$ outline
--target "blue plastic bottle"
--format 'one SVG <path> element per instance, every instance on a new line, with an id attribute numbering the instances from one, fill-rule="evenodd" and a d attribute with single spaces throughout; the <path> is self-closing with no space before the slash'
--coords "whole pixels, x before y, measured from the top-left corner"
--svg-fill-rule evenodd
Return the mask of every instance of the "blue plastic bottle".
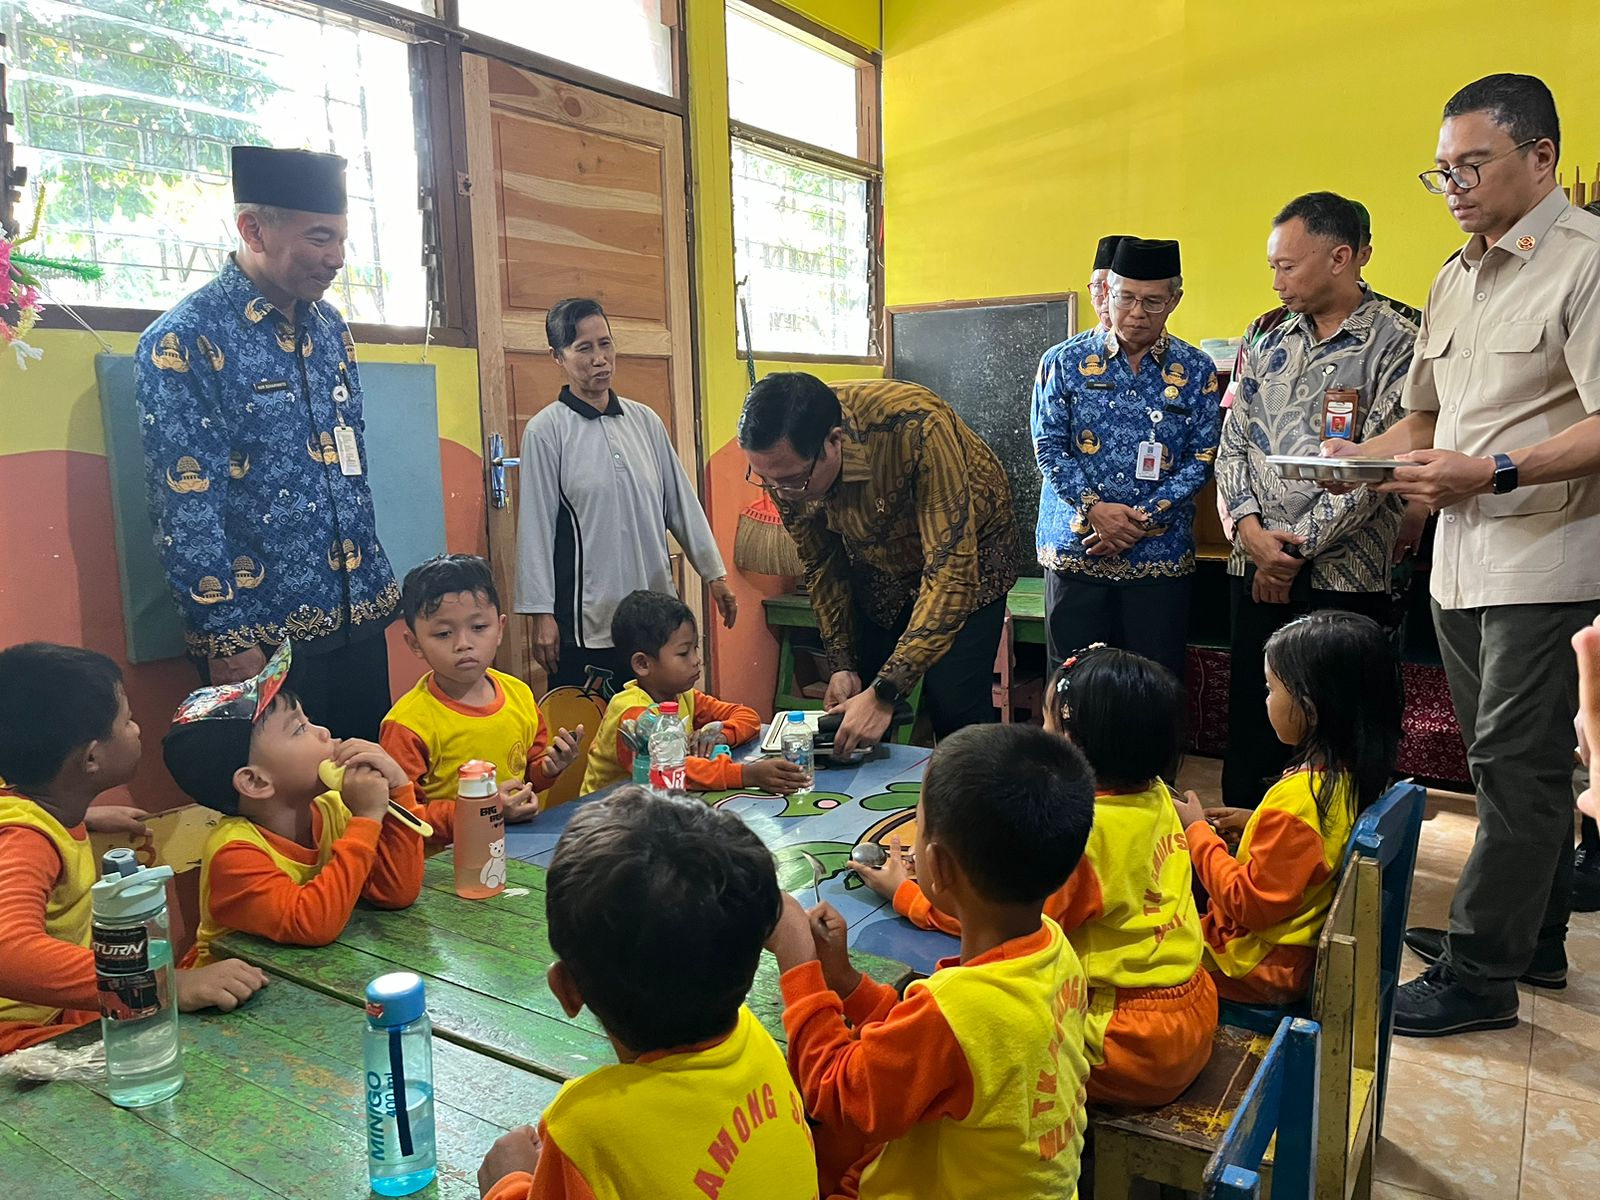
<path id="1" fill-rule="evenodd" d="M 423 980 L 412 972 L 397 972 L 379 976 L 369 984 L 366 993 L 367 1026 L 364 1042 L 365 1125 L 369 1158 L 369 1178 L 372 1191 L 384 1196 L 403 1196 L 417 1192 L 434 1180 L 437 1173 L 435 1138 L 431 1023 L 426 1012 Z"/>

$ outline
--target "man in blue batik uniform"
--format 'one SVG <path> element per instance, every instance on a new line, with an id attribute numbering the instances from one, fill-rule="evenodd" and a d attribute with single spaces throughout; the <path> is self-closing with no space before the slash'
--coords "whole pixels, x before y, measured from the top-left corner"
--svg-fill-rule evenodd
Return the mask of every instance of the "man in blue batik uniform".
<path id="1" fill-rule="evenodd" d="M 160 556 L 203 682 L 250 679 L 261 670 L 272 647 L 290 637 L 296 644 L 290 685 L 310 718 L 344 736 L 374 739 L 390 703 L 385 630 L 398 604 L 398 585 L 376 535 L 353 339 L 339 311 L 321 299 L 343 265 L 348 224 L 343 157 L 256 147 L 232 149 L 234 198 L 241 245 L 217 278 L 183 300 L 144 331 L 137 350 L 137 390 L 149 500 Z"/>
<path id="2" fill-rule="evenodd" d="M 1032 435 L 1043 480 L 1037 536 L 1038 560 L 1045 569 L 1047 651 L 1053 665 L 1079 647 L 1100 641 L 1146 655 L 1183 678 L 1191 576 L 1194 568 L 1195 495 L 1212 473 L 1221 420 L 1217 377 L 1210 357 L 1166 332 L 1166 323 L 1183 294 L 1178 242 L 1124 238 L 1116 246 L 1109 283 L 1111 331 L 1091 330 L 1050 349 L 1042 358 L 1032 399 Z"/>

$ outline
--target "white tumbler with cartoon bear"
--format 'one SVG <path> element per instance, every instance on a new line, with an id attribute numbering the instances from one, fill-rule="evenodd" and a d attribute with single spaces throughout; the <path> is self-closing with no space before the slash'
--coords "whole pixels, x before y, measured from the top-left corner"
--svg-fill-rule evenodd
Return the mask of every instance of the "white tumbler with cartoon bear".
<path id="1" fill-rule="evenodd" d="M 460 767 L 454 826 L 455 891 L 464 899 L 481 899 L 496 895 L 504 889 L 506 877 L 505 826 L 494 764 L 473 759 Z"/>

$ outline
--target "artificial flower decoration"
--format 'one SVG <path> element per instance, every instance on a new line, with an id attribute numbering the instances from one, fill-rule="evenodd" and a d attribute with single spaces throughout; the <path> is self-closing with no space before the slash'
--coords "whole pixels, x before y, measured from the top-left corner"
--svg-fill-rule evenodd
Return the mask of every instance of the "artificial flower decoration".
<path id="1" fill-rule="evenodd" d="M 42 351 L 24 340 L 37 324 L 43 309 L 40 299 L 41 280 L 68 278 L 86 282 L 100 279 L 102 272 L 99 266 L 24 252 L 17 248 L 38 239 L 45 205 L 44 192 L 40 190 L 32 223 L 25 235 L 9 240 L 0 229 L 0 345 L 9 346 L 15 353 L 19 369 L 26 369 L 29 361 L 42 357 Z"/>

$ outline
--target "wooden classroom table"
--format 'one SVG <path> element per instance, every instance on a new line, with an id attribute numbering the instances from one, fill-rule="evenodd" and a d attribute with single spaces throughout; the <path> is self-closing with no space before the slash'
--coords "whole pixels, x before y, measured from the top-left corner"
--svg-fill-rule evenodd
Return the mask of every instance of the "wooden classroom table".
<path id="1" fill-rule="evenodd" d="M 546 984 L 546 973 L 553 960 L 545 923 L 545 866 L 522 859 L 545 857 L 582 798 L 508 830 L 508 878 L 505 892 L 485 900 L 465 901 L 454 893 L 452 857 L 448 851 L 427 860 L 421 896 L 409 909 L 385 912 L 360 904 L 337 941 L 326 947 L 286 946 L 241 933 L 218 940 L 219 952 L 252 961 L 272 973 L 352 1006 L 362 1005 L 367 982 L 386 971 L 411 970 L 423 976 L 436 1037 L 557 1081 L 581 1076 L 616 1059 L 611 1046 L 591 1011 L 569 1019 Z M 882 907 L 883 902 L 859 884 L 838 898 L 852 926 L 857 966 L 875 978 L 900 986 L 911 978 L 910 960 L 930 971 L 934 959 L 951 951 L 956 940 L 916 929 L 889 913 L 902 928 L 908 957 L 863 952 L 854 935 L 855 918 Z M 821 862 L 832 877 L 821 884 L 821 896 L 832 899 L 832 886 L 843 887 L 850 842 L 823 845 L 819 836 L 807 836 L 809 860 L 791 854 L 784 884 L 807 904 L 816 902 L 811 861 Z M 747 1004 L 780 1045 L 785 1044 L 778 973 L 771 957 L 763 954 Z M 760 793 L 711 793 L 706 799 L 761 808 L 796 808 L 807 818 L 826 818 L 852 798 L 830 790 L 798 804 Z M 850 771 L 820 773 L 826 788 L 866 772 L 866 787 L 876 788 L 885 770 L 919 770 L 928 750 L 896 747 L 892 768 L 880 763 Z M 897 813 L 916 806 L 916 791 L 884 793 Z M 761 821 L 746 817 L 761 834 Z"/>
<path id="2" fill-rule="evenodd" d="M 181 1018 L 186 1078 L 183 1089 L 167 1101 L 132 1111 L 115 1107 L 97 1086 L 71 1082 L 27 1083 L 0 1080 L 0 1157 L 8 1200 L 77 1200 L 81 1197 L 178 1200 L 297 1198 L 320 1200 L 366 1197 L 368 1192 L 361 1057 L 364 1015 L 352 1006 L 275 976 L 267 987 L 233 1013 L 186 1014 Z M 555 1082 L 436 1038 L 434 1057 L 439 1178 L 418 1197 L 477 1200 L 476 1170 L 489 1148 L 505 1129 L 536 1121 L 559 1087 Z M 51 1044 L 66 1047 L 90 1044 L 100 1036 L 97 1022 L 62 1036 Z"/>

